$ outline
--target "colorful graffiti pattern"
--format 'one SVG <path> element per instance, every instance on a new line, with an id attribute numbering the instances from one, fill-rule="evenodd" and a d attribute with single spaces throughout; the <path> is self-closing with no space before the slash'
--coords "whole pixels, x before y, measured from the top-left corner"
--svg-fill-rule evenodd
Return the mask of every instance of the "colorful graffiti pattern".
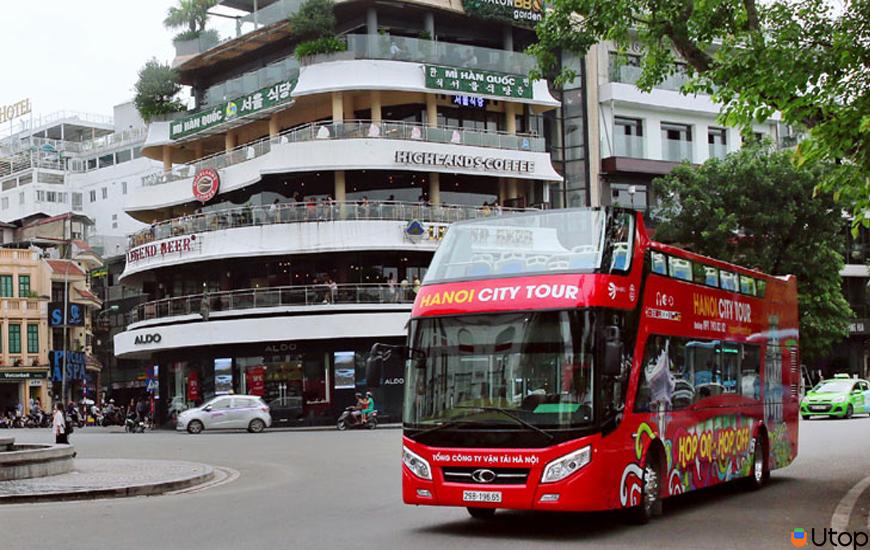
<path id="1" fill-rule="evenodd" d="M 667 497 L 751 475 L 752 435 L 756 420 L 738 415 L 718 416 L 685 428 L 668 429 L 671 416 L 665 413 L 640 424 L 634 435 L 634 446 L 636 462 L 630 462 L 623 470 L 620 482 L 620 503 L 624 508 L 640 504 L 643 471 L 641 462 L 644 451 L 652 440 L 659 438 L 660 433 L 666 434 L 666 438 L 660 438 L 667 460 Z M 770 464 L 772 469 L 785 466 L 791 461 L 792 451 L 785 423 L 781 423 L 769 434 L 770 444 Z"/>

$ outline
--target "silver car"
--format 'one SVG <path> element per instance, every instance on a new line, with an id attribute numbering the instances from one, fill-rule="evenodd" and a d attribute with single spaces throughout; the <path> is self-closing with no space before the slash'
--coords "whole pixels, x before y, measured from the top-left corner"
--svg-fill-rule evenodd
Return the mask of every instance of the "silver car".
<path id="1" fill-rule="evenodd" d="M 189 409 L 178 414 L 176 430 L 185 430 L 192 434 L 197 434 L 206 429 L 245 429 L 253 433 L 259 433 L 271 425 L 272 421 L 268 405 L 259 396 L 243 395 L 225 395 L 216 397 L 199 407 Z"/>

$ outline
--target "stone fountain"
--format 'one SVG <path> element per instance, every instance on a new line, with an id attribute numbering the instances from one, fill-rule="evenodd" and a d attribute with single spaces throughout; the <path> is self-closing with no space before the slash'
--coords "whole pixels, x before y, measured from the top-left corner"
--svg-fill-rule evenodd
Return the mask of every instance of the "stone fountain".
<path id="1" fill-rule="evenodd" d="M 14 480 L 50 476 L 72 472 L 75 453 L 75 448 L 70 445 L 55 445 L 15 444 L 13 438 L 6 438 L 0 437 L 0 481 Z"/>

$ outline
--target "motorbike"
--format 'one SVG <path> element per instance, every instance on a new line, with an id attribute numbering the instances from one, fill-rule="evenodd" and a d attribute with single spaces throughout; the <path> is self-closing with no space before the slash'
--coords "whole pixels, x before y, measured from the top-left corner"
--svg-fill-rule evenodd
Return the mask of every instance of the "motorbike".
<path id="1" fill-rule="evenodd" d="M 125 423 L 125 431 L 132 433 L 143 433 L 147 430 L 151 430 L 150 420 L 147 418 L 141 420 L 131 415 L 126 418 Z"/>
<path id="2" fill-rule="evenodd" d="M 354 415 L 353 412 L 357 410 L 354 406 L 348 406 L 342 413 L 338 419 L 336 424 L 338 431 L 343 431 L 349 429 L 354 429 L 358 428 L 363 429 L 375 429 L 378 423 L 377 416 L 378 412 L 377 410 L 373 411 L 367 415 L 367 421 L 363 424 L 361 415 Z"/>
<path id="3" fill-rule="evenodd" d="M 110 412 L 106 411 L 103 412 L 99 421 L 99 425 L 105 427 L 109 426 L 116 425 L 120 426 L 125 424 L 125 423 L 120 413 L 116 410 Z"/>
<path id="4" fill-rule="evenodd" d="M 25 428 L 46 428 L 51 426 L 51 417 L 43 412 L 31 411 L 24 421 Z"/>

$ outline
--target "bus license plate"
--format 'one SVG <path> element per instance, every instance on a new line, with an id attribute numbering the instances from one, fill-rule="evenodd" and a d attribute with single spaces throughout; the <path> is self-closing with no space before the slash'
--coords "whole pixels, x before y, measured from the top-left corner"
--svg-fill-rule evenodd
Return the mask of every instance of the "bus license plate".
<path id="1" fill-rule="evenodd" d="M 499 491 L 463 491 L 463 501 L 468 502 L 498 503 L 502 502 L 502 493 Z"/>

